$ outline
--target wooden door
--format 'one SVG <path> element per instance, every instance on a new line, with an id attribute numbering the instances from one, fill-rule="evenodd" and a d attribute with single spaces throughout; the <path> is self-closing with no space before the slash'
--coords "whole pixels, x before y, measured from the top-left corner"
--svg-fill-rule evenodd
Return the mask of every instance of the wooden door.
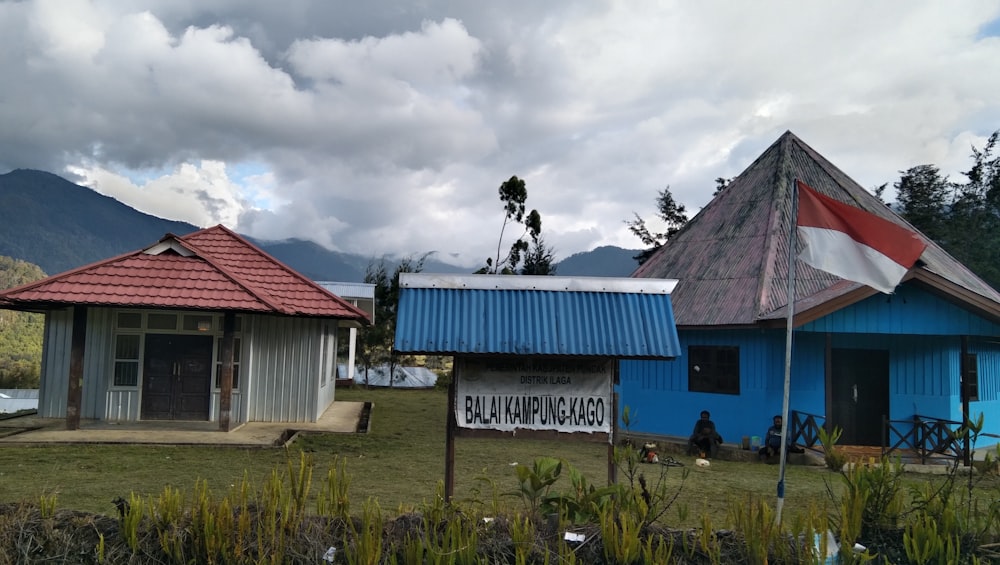
<path id="1" fill-rule="evenodd" d="M 211 391 L 213 338 L 209 336 L 186 335 L 147 334 L 145 342 L 145 355 L 143 379 L 142 419 L 157 420 L 208 420 Z"/>
<path id="2" fill-rule="evenodd" d="M 885 350 L 841 349 L 831 349 L 832 404 L 831 425 L 838 426 L 843 430 L 839 443 L 843 445 L 860 445 L 879 446 L 882 442 L 883 416 L 889 415 L 889 352 Z"/>

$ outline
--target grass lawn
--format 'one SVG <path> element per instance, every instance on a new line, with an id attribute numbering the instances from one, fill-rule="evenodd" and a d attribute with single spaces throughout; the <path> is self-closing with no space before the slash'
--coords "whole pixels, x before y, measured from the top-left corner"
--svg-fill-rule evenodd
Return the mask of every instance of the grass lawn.
<path id="1" fill-rule="evenodd" d="M 418 507 L 422 502 L 432 500 L 444 476 L 446 392 L 438 390 L 366 390 L 358 388 L 338 390 L 338 400 L 374 401 L 370 434 L 312 435 L 301 437 L 287 450 L 205 447 L 124 446 L 120 445 L 27 447 L 7 446 L 0 448 L 0 502 L 31 501 L 41 496 L 57 495 L 58 507 L 113 514 L 112 499 L 132 493 L 157 496 L 167 484 L 190 494 L 197 479 L 206 480 L 211 491 L 223 494 L 246 473 L 256 486 L 275 469 L 285 472 L 289 455 L 297 463 L 301 450 L 315 461 L 313 488 L 314 494 L 338 456 L 346 460 L 353 509 L 360 511 L 363 500 L 376 498 L 386 513 Z M 513 463 L 530 464 L 537 456 L 561 457 L 583 472 L 591 484 L 602 485 L 606 479 L 606 445 L 600 444 L 543 441 L 458 439 L 456 443 L 456 499 L 491 503 L 493 488 L 504 493 L 516 489 Z M 663 518 L 671 526 L 695 526 L 707 509 L 715 527 L 725 527 L 728 502 L 753 495 L 774 503 L 779 467 L 765 464 L 716 461 L 707 469 L 694 468 L 692 458 L 680 457 L 689 472 L 674 510 Z M 827 482 L 840 492 L 840 476 L 823 468 L 792 466 L 787 469 L 785 513 L 790 518 L 808 511 L 810 506 L 828 507 Z M 679 489 L 683 473 L 681 468 L 668 468 L 666 479 Z M 648 478 L 654 478 L 661 466 L 643 465 Z M 555 490 L 569 490 L 569 479 L 564 475 Z M 931 480 L 925 475 L 906 475 L 913 482 Z M 690 511 L 682 521 L 675 510 L 686 507 Z M 519 499 L 503 498 L 512 508 L 521 505 Z"/>

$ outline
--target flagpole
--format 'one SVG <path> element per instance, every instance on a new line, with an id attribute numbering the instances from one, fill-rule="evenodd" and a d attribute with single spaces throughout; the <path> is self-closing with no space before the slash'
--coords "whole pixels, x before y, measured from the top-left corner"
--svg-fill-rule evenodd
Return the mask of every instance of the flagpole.
<path id="1" fill-rule="evenodd" d="M 782 420 L 779 473 L 779 479 L 777 484 L 776 523 L 781 522 L 785 491 L 785 475 L 787 452 L 787 445 L 789 418 L 791 365 L 793 336 L 793 326 L 795 295 L 795 269 L 796 257 L 795 253 L 797 242 L 796 234 L 797 220 L 797 182 L 793 179 L 791 185 L 791 203 L 788 254 L 787 283 L 787 305 L 785 361 L 782 413 Z"/>

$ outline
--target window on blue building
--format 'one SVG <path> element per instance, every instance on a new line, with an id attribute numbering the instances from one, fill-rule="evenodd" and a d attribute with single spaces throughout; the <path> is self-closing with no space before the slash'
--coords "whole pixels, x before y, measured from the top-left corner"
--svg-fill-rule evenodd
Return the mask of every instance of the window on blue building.
<path id="1" fill-rule="evenodd" d="M 976 353 L 965 354 L 962 370 L 962 383 L 964 398 L 965 401 L 976 401 L 980 400 L 979 395 L 978 358 Z"/>
<path id="2" fill-rule="evenodd" d="M 688 346 L 688 369 L 689 391 L 739 395 L 740 389 L 739 348 L 734 346 Z"/>

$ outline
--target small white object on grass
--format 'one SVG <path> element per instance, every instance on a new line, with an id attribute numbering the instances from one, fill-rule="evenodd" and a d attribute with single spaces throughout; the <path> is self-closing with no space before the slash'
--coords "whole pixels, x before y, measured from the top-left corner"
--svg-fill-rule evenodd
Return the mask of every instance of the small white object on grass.
<path id="1" fill-rule="evenodd" d="M 702 458 L 698 458 L 695 460 L 695 464 L 697 467 L 706 468 L 710 466 L 710 461 L 707 459 Z"/>

